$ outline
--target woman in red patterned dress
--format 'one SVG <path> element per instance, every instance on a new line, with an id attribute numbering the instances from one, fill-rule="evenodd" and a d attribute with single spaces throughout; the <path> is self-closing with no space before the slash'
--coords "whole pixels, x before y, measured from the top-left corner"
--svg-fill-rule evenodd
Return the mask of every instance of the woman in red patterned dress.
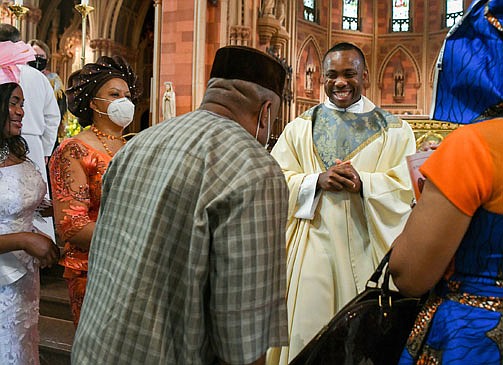
<path id="1" fill-rule="evenodd" d="M 65 267 L 64 276 L 67 282 L 75 327 L 78 325 L 87 280 L 88 262 L 88 254 L 95 223 L 97 219 L 101 195 L 101 180 L 112 157 L 126 142 L 122 135 L 124 128 L 132 121 L 134 114 L 134 102 L 138 96 L 137 77 L 125 60 L 119 56 L 109 57 L 103 56 L 95 63 L 86 64 L 82 69 L 72 74 L 69 79 L 70 88 L 67 90 L 68 106 L 71 112 L 79 118 L 79 123 L 84 127 L 89 126 L 73 138 L 65 139 L 56 150 L 50 162 L 50 172 L 56 229 L 59 239 L 65 242 L 64 254 L 59 263 Z"/>

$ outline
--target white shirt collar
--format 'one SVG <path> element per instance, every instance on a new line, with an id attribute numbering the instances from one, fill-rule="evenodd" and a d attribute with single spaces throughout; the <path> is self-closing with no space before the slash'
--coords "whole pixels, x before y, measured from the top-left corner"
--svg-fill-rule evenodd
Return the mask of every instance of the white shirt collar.
<path id="1" fill-rule="evenodd" d="M 324 104 L 328 108 L 333 109 L 344 112 L 361 113 L 363 112 L 364 104 L 364 98 L 362 95 L 359 100 L 353 104 L 346 108 L 341 108 L 337 106 L 333 103 L 327 98 Z"/>

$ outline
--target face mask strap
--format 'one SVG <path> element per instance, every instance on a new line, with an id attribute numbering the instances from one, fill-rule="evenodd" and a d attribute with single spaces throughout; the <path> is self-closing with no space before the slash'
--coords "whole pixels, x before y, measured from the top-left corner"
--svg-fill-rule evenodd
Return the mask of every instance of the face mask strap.
<path id="1" fill-rule="evenodd" d="M 110 104 L 113 100 L 106 99 L 97 97 L 93 97 L 93 99 L 104 101 L 108 101 Z"/>
<path id="2" fill-rule="evenodd" d="M 268 107 L 268 116 L 267 133 L 267 137 L 265 145 L 266 149 L 268 146 L 268 145 L 270 137 L 271 128 L 270 117 L 270 107 Z M 262 109 L 261 107 L 259 114 L 255 138 L 256 139 L 258 140 L 258 135 L 260 127 L 261 118 L 262 114 Z"/>
<path id="3" fill-rule="evenodd" d="M 259 128 L 260 128 L 260 124 L 262 113 L 262 108 L 261 108 L 259 113 L 257 127 L 255 137 L 256 140 L 258 138 Z"/>
<path id="4" fill-rule="evenodd" d="M 92 109 L 96 112 L 101 115 L 107 115 L 108 117 L 108 112 L 103 112 L 97 109 Z M 93 99 L 105 101 L 107 101 L 111 103 L 111 101 L 107 99 L 96 97 L 91 98 Z"/>
<path id="5" fill-rule="evenodd" d="M 267 133 L 267 137 L 265 145 L 265 148 L 268 149 L 269 145 L 270 136 L 271 130 L 271 121 L 270 123 L 271 116 L 270 118 L 271 112 L 270 107 L 268 107 L 268 124 Z"/>

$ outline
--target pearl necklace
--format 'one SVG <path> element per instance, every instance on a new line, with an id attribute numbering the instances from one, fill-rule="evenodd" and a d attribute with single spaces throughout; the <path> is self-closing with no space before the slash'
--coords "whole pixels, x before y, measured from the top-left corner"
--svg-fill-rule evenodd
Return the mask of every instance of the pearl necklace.
<path id="1" fill-rule="evenodd" d="M 124 145 L 126 142 L 125 138 L 121 135 L 122 136 L 114 136 L 103 132 L 98 129 L 92 124 L 90 128 L 91 130 L 96 136 L 101 143 L 108 154 L 109 156 L 113 157 L 114 155 L 106 143 L 106 139 L 111 140 L 121 140 Z"/>
<path id="2" fill-rule="evenodd" d="M 10 154 L 10 151 L 7 143 L 4 143 L 0 148 L 0 164 L 4 164 L 6 160 L 7 160 Z"/>

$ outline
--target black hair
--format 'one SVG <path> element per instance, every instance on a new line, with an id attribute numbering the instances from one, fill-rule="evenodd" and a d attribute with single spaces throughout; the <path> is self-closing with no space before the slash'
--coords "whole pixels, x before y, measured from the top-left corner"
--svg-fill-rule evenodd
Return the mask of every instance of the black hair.
<path id="1" fill-rule="evenodd" d="M 9 82 L 11 83 L 0 84 L 0 147 L 7 143 L 10 153 L 23 161 L 27 159 L 28 147 L 26 141 L 20 135 L 8 137 L 4 133 L 6 124 L 10 122 L 9 106 L 12 93 L 17 87 L 21 87 L 17 83 Z"/>
<path id="2" fill-rule="evenodd" d="M 342 42 L 336 44 L 329 49 L 324 55 L 322 64 L 324 68 L 325 61 L 328 55 L 328 54 L 339 51 L 348 51 L 352 50 L 356 51 L 359 55 L 363 63 L 363 69 L 366 70 L 367 68 L 366 60 L 362 50 L 357 46 L 351 43 L 346 42 Z"/>
<path id="3" fill-rule="evenodd" d="M 17 42 L 21 40 L 21 36 L 19 30 L 15 27 L 9 24 L 4 23 L 0 23 L 0 42 L 8 41 Z"/>

